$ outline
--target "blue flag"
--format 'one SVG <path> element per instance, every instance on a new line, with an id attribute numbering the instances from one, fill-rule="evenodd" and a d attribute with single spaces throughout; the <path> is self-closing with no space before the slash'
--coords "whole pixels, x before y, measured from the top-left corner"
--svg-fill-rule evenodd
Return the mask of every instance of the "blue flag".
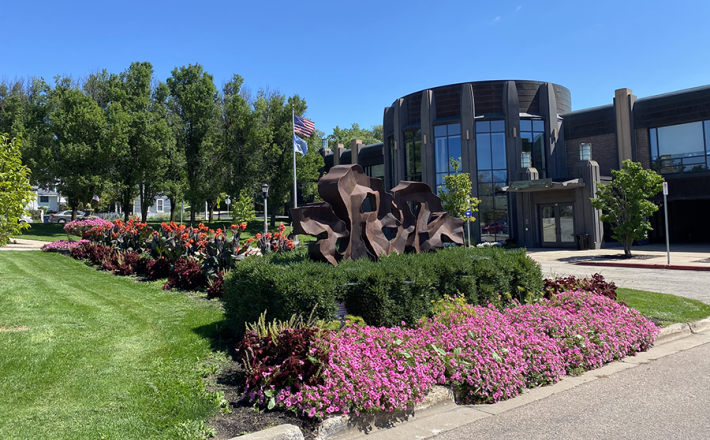
<path id="1" fill-rule="evenodd" d="M 303 157 L 306 153 L 308 148 L 306 141 L 305 141 L 299 137 L 294 134 L 293 137 L 293 145 L 294 151 L 300 153 Z"/>

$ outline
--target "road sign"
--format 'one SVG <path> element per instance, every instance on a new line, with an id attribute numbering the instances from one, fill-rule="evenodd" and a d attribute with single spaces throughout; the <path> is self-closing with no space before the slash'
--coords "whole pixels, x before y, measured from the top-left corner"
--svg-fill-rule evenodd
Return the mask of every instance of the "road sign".
<path id="1" fill-rule="evenodd" d="M 472 217 L 472 210 L 469 210 L 465 211 L 465 217 L 469 218 Z"/>
<path id="2" fill-rule="evenodd" d="M 663 182 L 663 195 L 667 195 L 669 194 L 668 189 L 668 182 Z"/>

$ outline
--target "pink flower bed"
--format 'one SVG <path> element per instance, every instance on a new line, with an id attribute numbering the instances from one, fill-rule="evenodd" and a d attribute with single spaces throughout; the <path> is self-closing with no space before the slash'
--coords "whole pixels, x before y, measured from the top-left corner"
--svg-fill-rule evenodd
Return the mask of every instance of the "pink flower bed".
<path id="1" fill-rule="evenodd" d="M 100 218 L 89 218 L 91 219 L 74 220 L 67 223 L 63 228 L 65 232 L 69 235 L 75 235 L 84 238 L 89 238 L 86 233 L 95 227 L 106 227 L 111 228 L 115 225 L 111 222 Z"/>
<path id="2" fill-rule="evenodd" d="M 50 252 L 70 251 L 90 241 L 86 240 L 80 240 L 76 241 L 64 240 L 60 240 L 45 245 L 41 248 L 43 251 Z"/>
<path id="3" fill-rule="evenodd" d="M 532 305 L 520 305 L 500 311 L 492 308 L 452 305 L 449 310 L 410 329 L 402 328 L 351 327 L 337 332 L 322 330 L 311 343 L 309 361 L 320 365 L 319 372 L 315 377 L 289 377 L 288 363 L 304 362 L 291 356 L 281 364 L 252 369 L 250 373 L 260 375 L 249 382 L 245 395 L 248 400 L 257 404 L 287 408 L 305 416 L 322 418 L 334 413 L 401 410 L 421 401 L 436 384 L 451 386 L 461 403 L 491 403 L 517 396 L 524 388 L 556 383 L 564 374 L 576 374 L 649 348 L 660 330 L 634 310 L 605 297 L 583 292 L 567 292 Z"/>

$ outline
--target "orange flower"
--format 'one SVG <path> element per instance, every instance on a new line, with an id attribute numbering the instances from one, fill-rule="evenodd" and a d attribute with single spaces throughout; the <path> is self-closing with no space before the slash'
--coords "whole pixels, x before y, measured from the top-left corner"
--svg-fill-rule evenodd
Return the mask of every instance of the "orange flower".
<path id="1" fill-rule="evenodd" d="M 189 234 L 185 233 L 183 233 L 180 237 L 181 240 L 187 240 L 189 238 Z"/>
<path id="2" fill-rule="evenodd" d="M 240 231 L 244 231 L 247 227 L 247 223 L 243 223 L 239 225 L 239 227 Z"/>
<path id="3" fill-rule="evenodd" d="M 280 223 L 279 230 L 282 234 L 283 233 L 286 227 L 285 227 L 283 223 Z"/>
<path id="4" fill-rule="evenodd" d="M 233 232 L 236 228 L 237 230 L 238 225 L 234 224 L 233 223 L 230 227 L 230 228 Z"/>
<path id="5" fill-rule="evenodd" d="M 255 237 L 257 240 L 261 239 L 262 235 L 261 233 L 257 233 Z"/>

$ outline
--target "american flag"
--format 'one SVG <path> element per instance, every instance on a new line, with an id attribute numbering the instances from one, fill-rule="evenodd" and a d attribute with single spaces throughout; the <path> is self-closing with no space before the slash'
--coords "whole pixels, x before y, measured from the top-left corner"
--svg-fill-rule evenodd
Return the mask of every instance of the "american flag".
<path id="1" fill-rule="evenodd" d="M 305 137 L 310 137 L 315 129 L 313 121 L 309 120 L 310 119 L 303 118 L 297 115 L 294 115 L 294 131 L 295 133 Z"/>

